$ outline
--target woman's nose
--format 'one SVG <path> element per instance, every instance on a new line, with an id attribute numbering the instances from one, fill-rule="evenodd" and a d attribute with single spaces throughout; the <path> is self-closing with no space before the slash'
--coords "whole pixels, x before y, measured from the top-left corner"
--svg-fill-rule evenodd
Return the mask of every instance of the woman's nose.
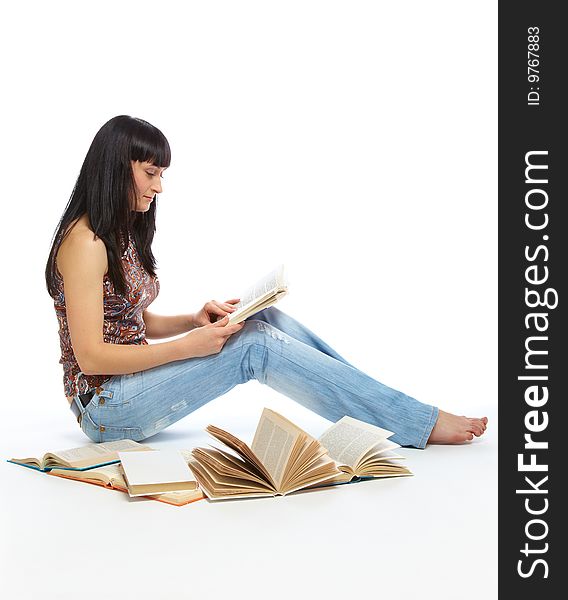
<path id="1" fill-rule="evenodd" d="M 158 194 L 162 192 L 162 188 L 161 179 L 158 179 L 157 183 L 154 183 L 152 186 L 152 190 L 156 193 Z"/>

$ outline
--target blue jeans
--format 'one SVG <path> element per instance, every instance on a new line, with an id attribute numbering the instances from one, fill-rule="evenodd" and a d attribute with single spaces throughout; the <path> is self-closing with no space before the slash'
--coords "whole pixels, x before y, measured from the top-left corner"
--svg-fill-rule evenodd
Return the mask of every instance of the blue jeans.
<path id="1" fill-rule="evenodd" d="M 396 432 L 391 439 L 403 446 L 424 448 L 438 417 L 438 408 L 420 402 L 375 380 L 354 367 L 307 328 L 275 307 L 270 307 L 249 318 L 239 332 L 231 336 L 219 354 L 180 360 L 129 375 L 116 375 L 102 385 L 84 408 L 76 396 L 73 400 L 81 412 L 81 429 L 95 443 L 129 438 L 139 442 L 155 434 L 236 386 L 254 378 L 334 423 L 346 415 Z"/>

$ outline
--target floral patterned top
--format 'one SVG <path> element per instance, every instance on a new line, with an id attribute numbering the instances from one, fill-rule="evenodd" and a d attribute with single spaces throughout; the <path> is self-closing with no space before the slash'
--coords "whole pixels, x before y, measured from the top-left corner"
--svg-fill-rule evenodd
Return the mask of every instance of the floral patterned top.
<path id="1" fill-rule="evenodd" d="M 105 343 L 122 344 L 147 344 L 143 313 L 159 294 L 159 282 L 157 276 L 151 276 L 144 268 L 139 258 L 134 241 L 130 235 L 128 245 L 121 258 L 127 289 L 126 297 L 115 293 L 114 287 L 106 273 L 103 279 L 103 298 L 104 314 L 103 335 Z M 58 293 L 54 300 L 54 305 L 58 321 L 61 351 L 60 363 L 63 367 L 63 380 L 65 394 L 69 400 L 75 395 L 84 393 L 110 379 L 113 375 L 84 375 L 81 371 L 72 348 L 66 313 L 63 279 L 56 267 L 56 277 Z"/>

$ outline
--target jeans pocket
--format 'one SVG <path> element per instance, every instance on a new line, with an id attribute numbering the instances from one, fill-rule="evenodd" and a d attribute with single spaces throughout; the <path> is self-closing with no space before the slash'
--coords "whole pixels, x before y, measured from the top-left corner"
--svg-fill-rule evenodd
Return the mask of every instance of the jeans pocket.
<path id="1" fill-rule="evenodd" d="M 130 396 L 123 394 L 123 374 L 112 377 L 93 390 L 93 396 L 85 407 L 82 418 L 81 427 L 84 433 L 96 443 L 126 439 L 138 441 L 144 438 L 141 428 L 136 422 L 136 418 L 133 413 Z"/>
<path id="2" fill-rule="evenodd" d="M 99 427 L 93 420 L 90 415 L 89 409 L 87 405 L 82 414 L 80 425 L 81 429 L 93 442 L 97 443 L 101 443 L 101 438 L 100 434 Z"/>
<path id="3" fill-rule="evenodd" d="M 108 414 L 102 413 L 102 420 L 99 419 L 100 412 L 96 410 L 94 415 L 87 407 L 83 413 L 81 421 L 81 429 L 93 442 L 98 443 L 128 439 L 135 441 L 142 441 L 145 437 L 141 428 L 137 426 L 124 426 L 120 423 L 112 424 L 105 418 Z"/>
<path id="4" fill-rule="evenodd" d="M 107 426 L 99 429 L 100 438 L 101 442 L 107 442 L 127 439 L 135 441 L 140 441 L 144 439 L 144 436 L 140 427 L 119 427 Z"/>
<path id="5" fill-rule="evenodd" d="M 104 408 L 109 409 L 113 409 L 120 408 L 130 403 L 129 399 L 123 395 L 122 391 L 123 387 L 122 381 L 123 375 L 117 375 L 102 383 L 102 385 L 94 389 L 94 395 L 87 407 L 92 409 L 96 407 L 100 409 Z"/>

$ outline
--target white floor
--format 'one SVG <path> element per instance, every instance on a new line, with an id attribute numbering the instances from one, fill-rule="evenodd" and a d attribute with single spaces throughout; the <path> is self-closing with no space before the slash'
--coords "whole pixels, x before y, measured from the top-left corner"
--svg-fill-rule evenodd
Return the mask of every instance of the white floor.
<path id="1" fill-rule="evenodd" d="M 403 449 L 415 477 L 361 483 L 284 497 L 214 503 L 204 500 L 180 508 L 144 499 L 132 501 L 126 494 L 48 476 L 2 461 L 2 588 L 15 591 L 20 599 L 120 598 L 126 593 L 143 598 L 198 597 L 240 599 L 310 597 L 340 598 L 354 594 L 358 599 L 390 597 L 400 600 L 413 599 L 497 598 L 497 439 L 496 414 L 487 406 L 491 427 L 483 438 L 463 447 L 429 447 L 424 451 Z M 203 429 L 209 422 L 224 427 L 250 443 L 263 405 L 276 409 L 316 437 L 330 423 L 253 381 L 210 404 L 147 442 L 155 447 L 187 448 L 210 443 Z M 61 410 L 54 415 L 35 413 L 29 425 L 31 433 L 25 444 L 14 431 L 4 430 L 0 448 L 4 458 L 82 445 L 88 441 L 79 430 L 68 426 L 71 414 Z M 47 422 L 52 434 L 44 433 Z"/>

